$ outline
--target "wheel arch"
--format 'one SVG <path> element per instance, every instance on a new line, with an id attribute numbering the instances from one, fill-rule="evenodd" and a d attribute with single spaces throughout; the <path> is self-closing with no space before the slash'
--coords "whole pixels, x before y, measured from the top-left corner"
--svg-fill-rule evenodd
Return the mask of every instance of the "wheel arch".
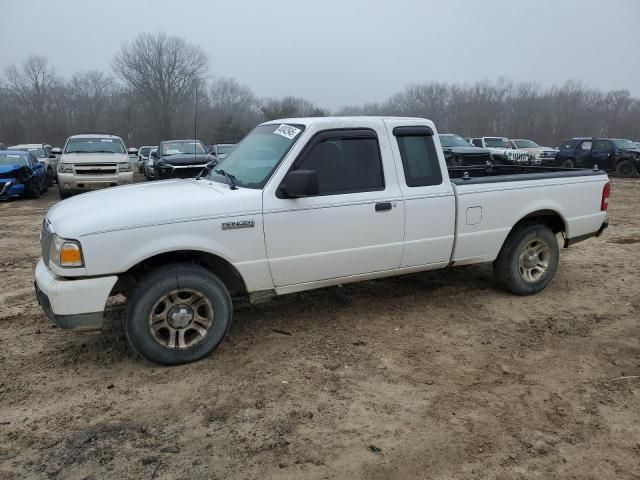
<path id="1" fill-rule="evenodd" d="M 566 220 L 557 210 L 549 209 L 539 209 L 529 213 L 520 218 L 512 227 L 501 246 L 501 250 L 507 242 L 510 236 L 521 226 L 528 223 L 536 223 L 544 225 L 551 229 L 554 234 L 561 233 L 566 238 L 568 226 Z"/>
<path id="2" fill-rule="evenodd" d="M 120 293 L 125 294 L 133 288 L 142 275 L 164 265 L 175 263 L 189 263 L 202 266 L 216 275 L 224 284 L 230 294 L 246 294 L 247 290 L 245 282 L 239 271 L 227 260 L 220 256 L 209 252 L 187 249 L 163 252 L 152 255 L 140 261 L 131 267 L 125 272 L 118 275 L 118 281 L 113 288 L 112 295 Z"/>

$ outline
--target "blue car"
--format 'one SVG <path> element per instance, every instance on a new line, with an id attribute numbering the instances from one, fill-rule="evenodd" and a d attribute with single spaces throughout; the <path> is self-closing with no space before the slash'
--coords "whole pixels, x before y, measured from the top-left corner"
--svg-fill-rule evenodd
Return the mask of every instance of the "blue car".
<path id="1" fill-rule="evenodd" d="M 35 198 L 39 198 L 42 192 L 48 191 L 48 181 L 44 165 L 30 152 L 24 151 L 0 150 L 0 200 L 23 197 Z"/>

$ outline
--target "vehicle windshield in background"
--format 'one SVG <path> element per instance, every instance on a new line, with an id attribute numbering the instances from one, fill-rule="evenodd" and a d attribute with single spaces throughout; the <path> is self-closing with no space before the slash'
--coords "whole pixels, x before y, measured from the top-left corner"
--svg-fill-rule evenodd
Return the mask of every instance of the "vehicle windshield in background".
<path id="1" fill-rule="evenodd" d="M 27 151 L 32 153 L 38 158 L 45 158 L 46 156 L 45 152 L 43 148 L 17 148 L 13 147 L 15 148 L 11 148 L 8 150 L 23 151 Z"/>
<path id="2" fill-rule="evenodd" d="M 623 140 L 613 140 L 613 142 L 617 148 L 628 149 L 638 149 L 638 146 L 633 142 L 629 140 L 621 139 Z"/>
<path id="3" fill-rule="evenodd" d="M 8 166 L 13 165 L 30 166 L 26 155 L 10 154 L 0 154 L 0 166 Z"/>
<path id="4" fill-rule="evenodd" d="M 188 141 L 182 142 L 171 142 L 163 143 L 161 155 L 166 156 L 184 154 L 205 154 L 207 153 L 204 147 L 200 142 Z"/>
<path id="5" fill-rule="evenodd" d="M 457 135 L 440 135 L 440 140 L 443 147 L 470 147 L 471 145 L 465 140 L 461 137 Z"/>
<path id="6" fill-rule="evenodd" d="M 530 140 L 519 140 L 512 142 L 519 148 L 540 148 L 540 146 L 534 142 Z"/>
<path id="7" fill-rule="evenodd" d="M 272 124 L 257 127 L 251 132 L 208 174 L 206 178 L 222 183 L 229 183 L 224 175 L 214 171 L 222 169 L 232 177 L 237 186 L 249 188 L 263 188 L 271 174 L 300 136 L 304 129 L 302 125 Z"/>
<path id="8" fill-rule="evenodd" d="M 108 138 L 73 138 L 68 141 L 64 153 L 109 153 L 122 154 L 126 153 L 124 146 L 120 140 Z"/>
<path id="9" fill-rule="evenodd" d="M 144 157 L 148 156 L 150 149 L 149 147 L 142 147 L 139 152 L 140 155 Z"/>
<path id="10" fill-rule="evenodd" d="M 228 154 L 236 147 L 232 146 L 217 146 L 216 149 L 218 154 Z"/>
<path id="11" fill-rule="evenodd" d="M 485 143 L 487 147 L 494 148 L 508 148 L 507 142 L 504 139 L 500 138 L 485 138 Z"/>

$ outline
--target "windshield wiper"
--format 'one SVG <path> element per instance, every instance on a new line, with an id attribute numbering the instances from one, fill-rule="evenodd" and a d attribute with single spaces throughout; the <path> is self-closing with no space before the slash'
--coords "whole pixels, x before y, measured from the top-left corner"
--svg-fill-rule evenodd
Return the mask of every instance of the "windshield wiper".
<path id="1" fill-rule="evenodd" d="M 213 172 L 223 175 L 226 179 L 229 185 L 231 190 L 233 190 L 237 189 L 237 186 L 235 182 L 235 176 L 226 172 L 226 171 L 222 169 L 218 169 Z"/>

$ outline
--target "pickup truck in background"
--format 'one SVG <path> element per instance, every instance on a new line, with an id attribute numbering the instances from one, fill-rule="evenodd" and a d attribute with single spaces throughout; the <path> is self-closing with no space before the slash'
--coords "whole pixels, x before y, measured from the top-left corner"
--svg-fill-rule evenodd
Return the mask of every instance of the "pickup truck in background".
<path id="1" fill-rule="evenodd" d="M 57 166 L 57 178 L 60 198 L 63 199 L 75 194 L 103 188 L 133 183 L 133 171 L 126 148 L 120 137 L 103 134 L 84 134 L 80 135 L 74 135 L 68 138 Z"/>
<path id="2" fill-rule="evenodd" d="M 280 295 L 356 281 L 491 261 L 499 285 L 520 296 L 540 292 L 552 281 L 559 262 L 558 235 L 563 237 L 565 247 L 603 232 L 607 225 L 609 179 L 603 171 L 514 166 L 447 167 L 435 125 L 427 119 L 386 117 L 320 117 L 274 120 L 259 125 L 217 166 L 210 165 L 200 177 L 131 185 L 88 194 L 59 203 L 46 212 L 41 231 L 42 256 L 35 271 L 37 297 L 48 317 L 63 329 L 101 330 L 106 301 L 117 293 L 126 296 L 125 332 L 133 349 L 145 359 L 164 365 L 192 362 L 212 352 L 224 338 L 233 320 L 232 297 L 243 295 L 255 303 Z"/>
<path id="3" fill-rule="evenodd" d="M 614 172 L 618 175 L 624 177 L 630 177 L 640 172 L 640 149 L 635 143 L 625 139 L 618 139 L 583 137 L 578 137 L 563 141 L 556 157 L 556 164 L 566 168 L 592 168 L 597 165 L 600 170 Z"/>
<path id="4" fill-rule="evenodd" d="M 548 147 L 542 147 L 532 140 L 526 139 L 510 139 L 508 142 L 510 148 L 523 150 L 529 153 L 533 164 L 545 166 L 555 165 L 555 161 L 558 150 Z"/>
<path id="5" fill-rule="evenodd" d="M 460 136 L 455 134 L 439 134 L 440 141 L 447 166 L 480 165 L 485 165 L 489 162 L 493 161 L 491 153 L 489 150 L 471 145 L 467 140 Z"/>
<path id="6" fill-rule="evenodd" d="M 202 143 L 198 140 L 171 140 L 162 142 L 158 145 L 157 150 L 150 153 L 150 157 L 153 161 L 153 165 L 151 169 L 155 178 L 159 179 L 182 178 L 192 178 L 199 174 L 208 163 L 216 161 L 216 158 L 208 152 Z"/>
<path id="7" fill-rule="evenodd" d="M 471 139 L 471 144 L 477 147 L 484 148 L 490 151 L 494 162 L 497 164 L 511 164 L 522 165 L 533 164 L 533 156 L 529 154 L 526 150 L 514 149 L 510 146 L 507 138 L 501 137 L 478 137 Z"/>

